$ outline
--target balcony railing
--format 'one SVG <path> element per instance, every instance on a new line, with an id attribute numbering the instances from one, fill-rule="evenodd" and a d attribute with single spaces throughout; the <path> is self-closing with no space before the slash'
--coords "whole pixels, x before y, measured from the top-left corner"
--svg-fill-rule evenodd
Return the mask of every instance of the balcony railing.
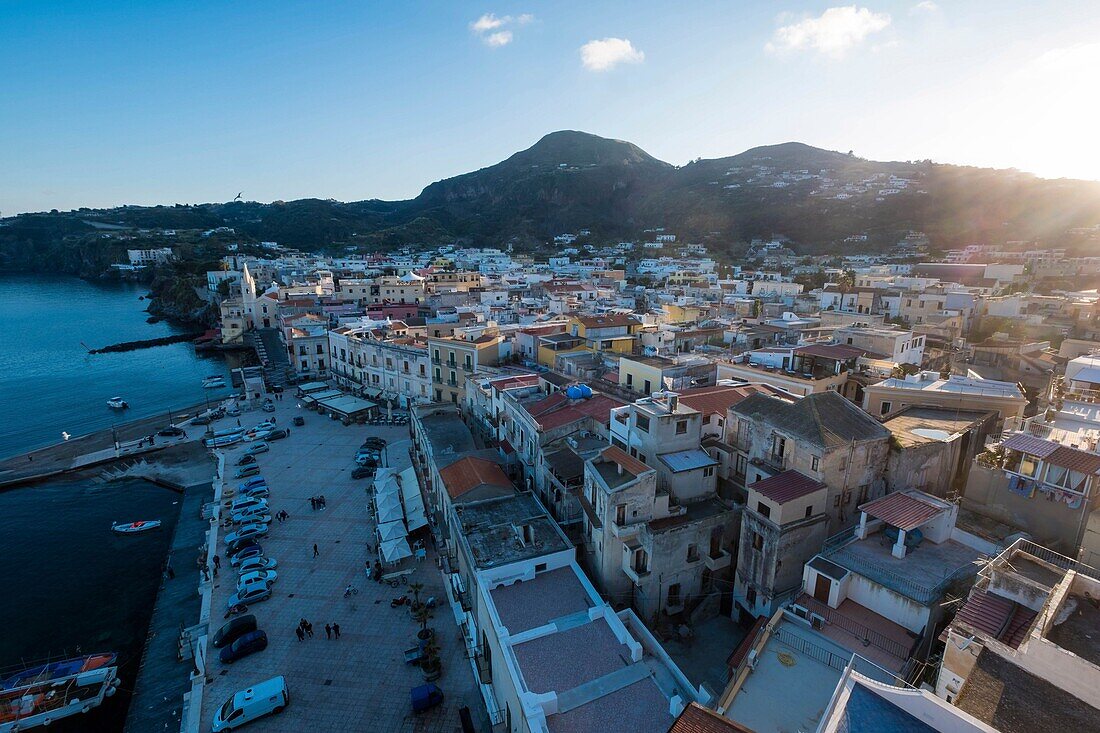
<path id="1" fill-rule="evenodd" d="M 798 599 L 797 604 L 805 607 L 811 612 L 824 618 L 827 623 L 835 626 L 863 641 L 865 645 L 873 646 L 901 661 L 909 657 L 909 648 L 896 640 L 892 639 L 881 633 L 867 627 L 844 615 L 827 605 L 809 596 Z"/>

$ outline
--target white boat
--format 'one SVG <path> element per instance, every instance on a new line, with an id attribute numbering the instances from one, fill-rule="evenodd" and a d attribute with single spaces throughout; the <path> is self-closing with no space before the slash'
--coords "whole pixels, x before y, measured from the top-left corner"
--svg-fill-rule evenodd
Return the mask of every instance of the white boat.
<path id="1" fill-rule="evenodd" d="M 99 706 L 105 698 L 114 694 L 119 686 L 115 653 L 91 655 L 30 666 L 9 675 L 0 677 L 0 733 L 12 733 L 50 724 L 72 715 L 86 713 Z"/>
<path id="2" fill-rule="evenodd" d="M 209 389 L 224 388 L 226 384 L 224 377 L 220 375 L 210 375 L 203 379 L 202 384 L 203 388 Z"/>
<path id="3" fill-rule="evenodd" d="M 128 534 L 135 534 L 156 529 L 161 526 L 161 520 L 151 520 L 147 521 L 138 521 L 130 523 L 116 523 L 112 524 L 112 530 L 117 533 Z"/>
<path id="4" fill-rule="evenodd" d="M 127 409 L 129 406 L 127 402 L 122 398 L 120 397 L 112 397 L 107 401 L 107 405 L 111 408 L 116 409 Z"/>

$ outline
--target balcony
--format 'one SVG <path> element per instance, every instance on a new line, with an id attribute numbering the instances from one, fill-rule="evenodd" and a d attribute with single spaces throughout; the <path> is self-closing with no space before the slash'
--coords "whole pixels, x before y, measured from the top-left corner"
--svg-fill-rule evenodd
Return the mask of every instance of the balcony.
<path id="1" fill-rule="evenodd" d="M 642 522 L 628 523 L 621 524 L 617 521 L 612 521 L 610 527 L 613 535 L 624 542 L 637 536 L 639 530 L 643 523 Z"/>
<path id="2" fill-rule="evenodd" d="M 623 568 L 624 573 L 632 580 L 632 582 L 639 585 L 645 582 L 650 575 L 649 569 L 636 570 L 631 563 L 624 561 Z"/>
<path id="3" fill-rule="evenodd" d="M 731 554 L 726 550 L 720 550 L 717 556 L 712 556 L 709 552 L 703 555 L 703 558 L 706 568 L 713 572 L 717 572 L 723 570 L 731 565 Z"/>

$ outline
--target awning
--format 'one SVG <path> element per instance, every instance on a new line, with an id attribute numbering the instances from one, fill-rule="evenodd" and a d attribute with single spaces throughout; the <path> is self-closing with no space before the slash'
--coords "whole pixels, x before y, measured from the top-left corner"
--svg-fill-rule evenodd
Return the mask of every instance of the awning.
<path id="1" fill-rule="evenodd" d="M 860 506 L 859 509 L 869 516 L 882 521 L 903 531 L 910 531 L 921 526 L 947 510 L 947 507 L 934 504 L 912 493 L 900 492 L 890 494 Z"/>
<path id="2" fill-rule="evenodd" d="M 395 501 L 394 503 L 379 507 L 376 514 L 377 521 L 380 523 L 397 522 L 403 521 L 404 516 L 399 502 Z"/>
<path id="3" fill-rule="evenodd" d="M 411 465 L 400 474 L 401 493 L 405 512 L 406 523 L 410 532 L 414 531 L 427 525 L 425 509 L 415 470 Z"/>
<path id="4" fill-rule="evenodd" d="M 398 520 L 379 524 L 376 530 L 378 534 L 380 542 L 385 543 L 405 538 L 407 535 L 407 531 L 403 521 Z"/>
<path id="5" fill-rule="evenodd" d="M 383 562 L 387 564 L 393 564 L 412 556 L 412 551 L 406 538 L 381 543 L 379 549 Z"/>

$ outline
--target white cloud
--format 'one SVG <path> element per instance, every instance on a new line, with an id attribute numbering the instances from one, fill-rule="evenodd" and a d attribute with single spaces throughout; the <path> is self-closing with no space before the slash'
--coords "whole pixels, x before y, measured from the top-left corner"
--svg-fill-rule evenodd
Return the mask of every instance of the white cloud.
<path id="1" fill-rule="evenodd" d="M 869 36 L 883 30 L 891 24 L 891 17 L 885 13 L 876 13 L 866 8 L 860 8 L 853 5 L 829 8 L 817 17 L 807 17 L 797 22 L 782 26 L 776 30 L 772 40 L 764 47 L 771 52 L 812 50 L 834 58 L 842 57 L 848 50 L 864 41 Z"/>
<path id="2" fill-rule="evenodd" d="M 499 31 L 485 36 L 484 40 L 485 44 L 491 47 L 498 47 L 506 45 L 513 40 L 513 32 L 506 30 L 504 31 Z"/>
<path id="3" fill-rule="evenodd" d="M 593 71 L 604 71 L 609 70 L 620 64 L 628 63 L 633 64 L 641 63 L 645 57 L 644 52 L 638 49 L 627 39 L 613 38 L 607 38 L 600 40 L 592 40 L 582 46 L 579 50 L 583 66 L 587 69 Z"/>
<path id="4" fill-rule="evenodd" d="M 485 13 L 469 25 L 471 31 L 480 38 L 487 45 L 491 47 L 500 47 L 511 43 L 514 38 L 513 31 L 504 29 L 508 26 L 520 26 L 529 24 L 535 20 L 534 15 L 525 13 L 515 16 L 507 15 L 499 17 L 492 13 Z"/>
<path id="5" fill-rule="evenodd" d="M 929 13 L 927 14 L 937 13 L 940 9 L 939 5 L 931 0 L 922 0 L 910 8 L 910 14 L 914 14 Z"/>

